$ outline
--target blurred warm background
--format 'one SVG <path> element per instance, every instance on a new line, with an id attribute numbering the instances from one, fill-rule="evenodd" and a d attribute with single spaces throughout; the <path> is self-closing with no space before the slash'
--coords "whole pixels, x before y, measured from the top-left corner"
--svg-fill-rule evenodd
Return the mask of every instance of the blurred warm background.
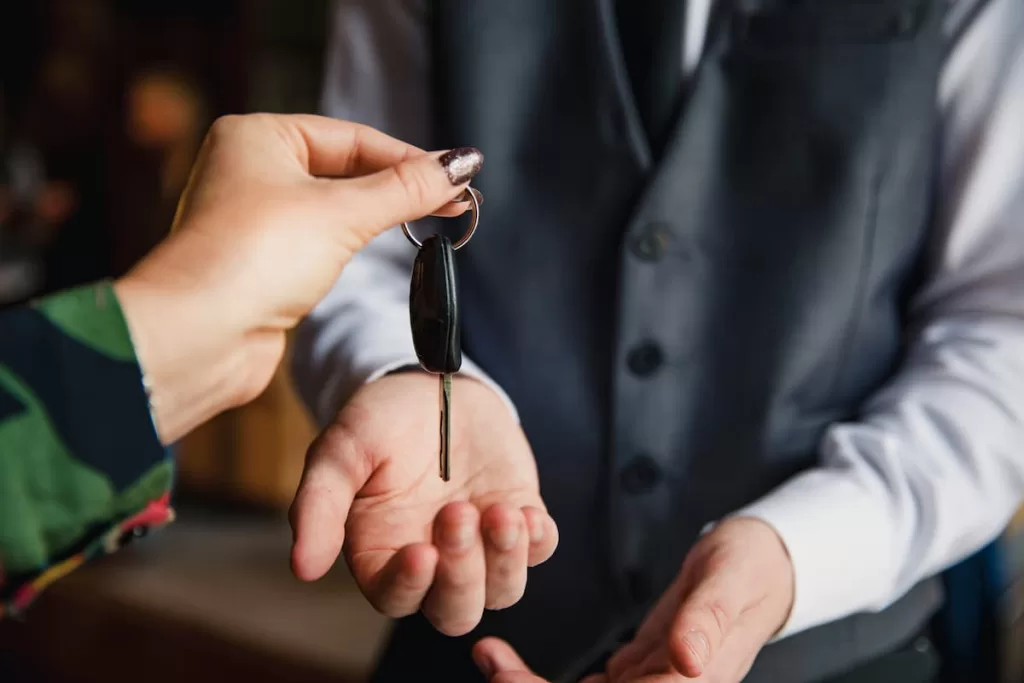
<path id="1" fill-rule="evenodd" d="M 61 288 L 123 273 L 165 235 L 204 131 L 217 115 L 249 111 L 315 111 L 320 86 L 326 7 L 322 0 L 176 0 L 170 3 L 129 0 L 26 0 L 2 3 L 0 19 L 0 308 Z M 0 623 L 0 681 L 211 681 L 240 675 L 249 681 L 344 681 L 364 678 L 386 625 L 364 602 L 343 569 L 310 586 L 293 579 L 288 568 L 289 530 L 285 516 L 313 429 L 282 371 L 265 394 L 248 407 L 222 416 L 179 445 L 178 521 L 169 529 L 70 576 L 42 598 L 23 623 Z"/>

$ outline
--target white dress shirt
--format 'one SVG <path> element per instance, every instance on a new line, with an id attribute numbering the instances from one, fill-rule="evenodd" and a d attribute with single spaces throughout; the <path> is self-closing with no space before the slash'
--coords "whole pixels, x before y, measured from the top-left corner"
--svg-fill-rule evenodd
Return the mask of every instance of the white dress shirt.
<path id="1" fill-rule="evenodd" d="M 819 464 L 737 513 L 761 518 L 778 531 L 790 554 L 795 572 L 795 604 L 779 638 L 855 613 L 885 609 L 917 582 L 961 560 L 995 538 L 1013 515 L 1024 494 L 1024 34 L 1024 1 L 992 0 L 954 47 L 943 69 L 939 103 L 944 123 L 937 218 L 930 235 L 931 273 L 912 303 L 909 352 L 899 373 L 864 404 L 859 422 L 831 425 L 821 443 Z M 302 393 L 322 424 L 330 420 L 341 403 L 361 385 L 402 366 L 416 365 L 408 319 L 408 286 L 414 252 L 398 230 L 380 236 L 346 268 L 335 288 L 301 327 L 294 368 Z M 429 145 L 429 43 L 422 0 L 335 0 L 322 109 L 329 115 L 368 123 L 421 146 Z M 683 67 L 689 69 L 698 61 L 710 1 L 691 2 Z M 479 379 L 509 398 L 468 358 L 462 373 Z"/>

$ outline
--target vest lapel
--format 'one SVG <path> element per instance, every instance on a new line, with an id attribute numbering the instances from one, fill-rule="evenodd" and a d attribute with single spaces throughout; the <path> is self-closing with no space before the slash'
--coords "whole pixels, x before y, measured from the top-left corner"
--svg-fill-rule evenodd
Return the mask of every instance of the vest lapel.
<path id="1" fill-rule="evenodd" d="M 652 148 L 641 116 L 630 79 L 621 37 L 616 19 L 615 0 L 597 0 L 600 27 L 602 31 L 602 43 L 613 78 L 613 85 L 624 114 L 624 131 L 628 138 L 629 145 L 634 154 L 639 165 L 644 172 L 652 171 L 653 161 Z"/>
<path id="2" fill-rule="evenodd" d="M 683 61 L 688 5 L 687 0 L 614 0 L 615 14 L 621 48 L 632 88 L 632 93 L 651 148 L 657 158 L 668 136 L 678 101 L 686 80 Z"/>

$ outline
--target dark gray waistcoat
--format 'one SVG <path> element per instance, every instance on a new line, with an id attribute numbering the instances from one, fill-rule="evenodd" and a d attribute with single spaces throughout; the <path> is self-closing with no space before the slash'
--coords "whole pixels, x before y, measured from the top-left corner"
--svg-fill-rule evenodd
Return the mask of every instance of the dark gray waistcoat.
<path id="1" fill-rule="evenodd" d="M 435 4 L 434 29 L 441 145 L 474 145 L 485 151 L 486 165 L 476 184 L 486 197 L 481 226 L 472 243 L 458 253 L 465 349 L 512 395 L 537 457 L 544 497 L 561 529 L 561 545 L 550 563 L 531 571 L 525 599 L 513 609 L 489 615 L 472 640 L 488 632 L 508 637 L 544 676 L 565 676 L 600 641 L 623 631 L 671 581 L 701 528 L 815 464 L 823 431 L 837 421 L 856 419 L 859 406 L 898 367 L 904 331 L 904 307 L 925 242 L 936 166 L 937 84 L 943 50 L 938 2 L 819 0 L 783 3 L 754 16 L 719 16 L 711 25 L 705 58 L 692 80 L 666 148 L 651 153 L 632 101 L 609 0 L 447 0 Z M 936 582 L 927 582 L 882 614 L 856 616 L 766 647 L 748 680 L 809 681 L 881 653 L 921 626 L 942 599 Z M 437 637 L 400 628 L 389 656 L 402 658 L 403 641 Z"/>

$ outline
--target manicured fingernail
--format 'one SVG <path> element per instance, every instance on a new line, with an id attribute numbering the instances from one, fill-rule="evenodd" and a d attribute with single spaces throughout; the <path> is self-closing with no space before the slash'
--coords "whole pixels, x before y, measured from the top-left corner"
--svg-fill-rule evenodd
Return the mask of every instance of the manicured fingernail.
<path id="1" fill-rule="evenodd" d="M 460 147 L 447 152 L 440 157 L 439 161 L 446 173 L 452 185 L 460 185 L 469 181 L 478 173 L 483 163 L 483 154 L 474 147 Z"/>
<path id="2" fill-rule="evenodd" d="M 483 205 L 484 199 L 482 193 L 474 188 L 467 188 L 462 194 L 457 197 L 455 201 L 461 203 L 470 202 L 471 200 L 470 194 L 472 193 L 476 198 L 478 207 Z"/>
<path id="3" fill-rule="evenodd" d="M 515 546 L 519 536 L 519 528 L 516 526 L 503 525 L 498 528 L 492 528 L 488 530 L 489 537 L 492 543 L 499 551 L 506 552 L 512 550 Z"/>
<path id="4" fill-rule="evenodd" d="M 702 669 L 706 666 L 710 655 L 709 644 L 704 634 L 698 631 L 690 631 L 684 637 L 684 642 L 694 653 L 698 658 L 699 663 Z"/>
<path id="5" fill-rule="evenodd" d="M 478 668 L 487 680 L 491 679 L 494 675 L 495 667 L 492 661 L 487 657 L 483 655 L 474 655 L 473 658 Z"/>

